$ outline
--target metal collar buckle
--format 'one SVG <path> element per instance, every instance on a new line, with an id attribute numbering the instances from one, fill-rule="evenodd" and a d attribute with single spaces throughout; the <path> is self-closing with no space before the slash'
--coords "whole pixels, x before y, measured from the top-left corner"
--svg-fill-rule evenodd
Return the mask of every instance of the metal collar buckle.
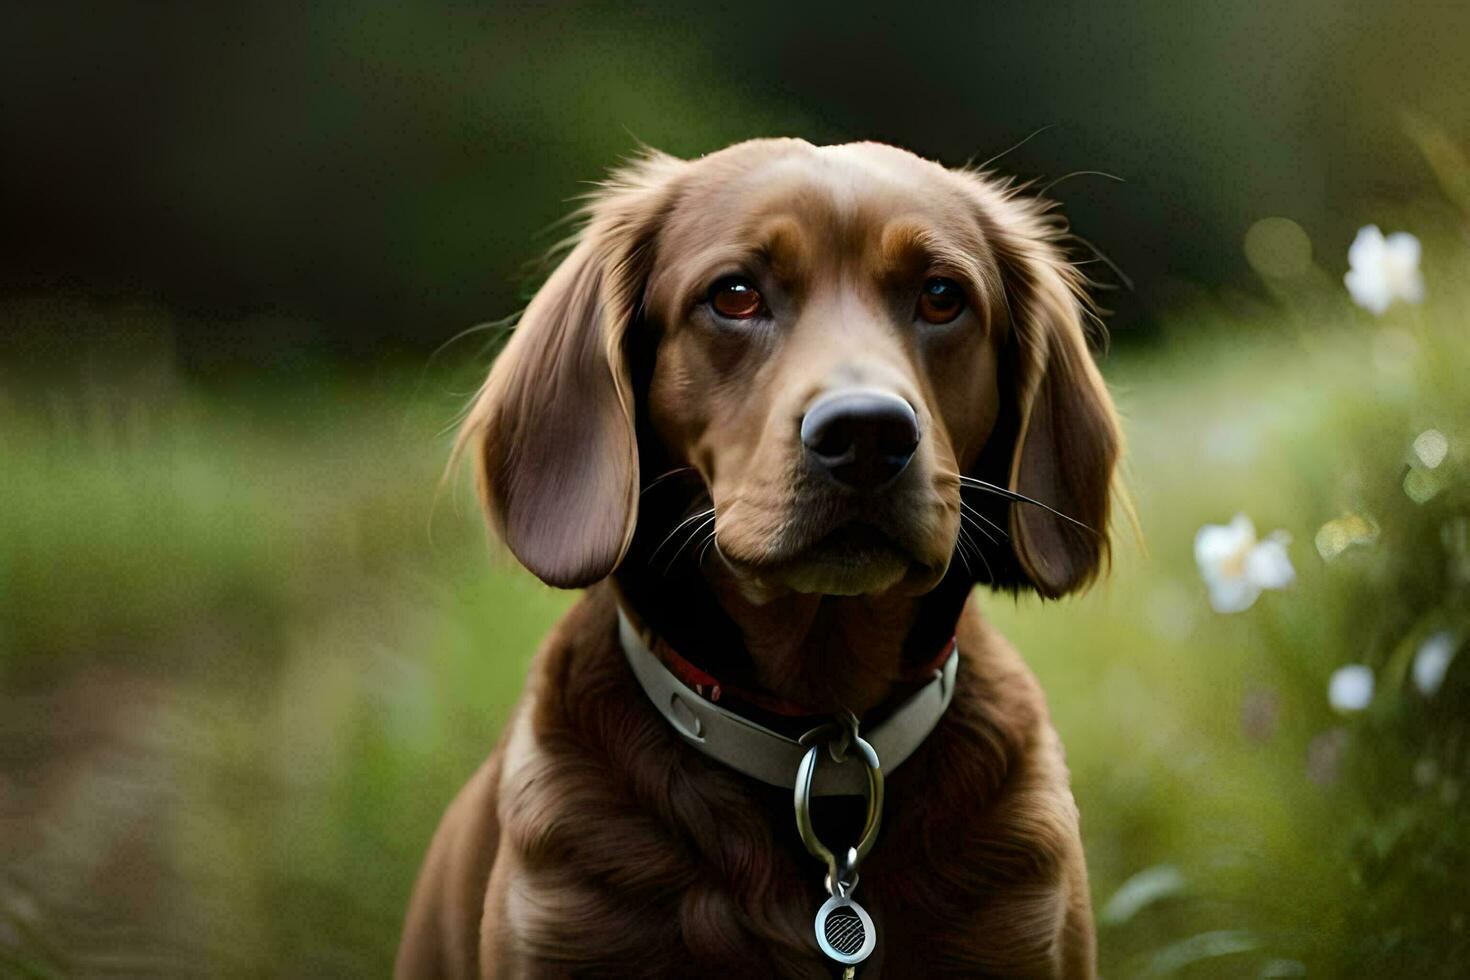
<path id="1" fill-rule="evenodd" d="M 882 819 L 884 776 L 876 750 L 859 734 L 857 717 L 846 710 L 829 723 L 813 729 L 802 736 L 799 742 L 808 749 L 798 768 L 794 788 L 794 810 L 799 835 L 810 854 L 827 865 L 825 884 L 830 896 L 816 914 L 814 929 L 819 947 L 826 956 L 845 967 L 844 977 L 853 977 L 856 965 L 870 956 L 876 944 L 876 930 L 869 914 L 851 897 L 859 882 L 858 867 L 875 844 Z M 813 779 L 824 747 L 834 763 L 842 763 L 850 751 L 855 751 L 865 765 L 867 816 L 858 843 L 845 849 L 840 858 L 819 839 L 813 826 L 810 809 Z"/>

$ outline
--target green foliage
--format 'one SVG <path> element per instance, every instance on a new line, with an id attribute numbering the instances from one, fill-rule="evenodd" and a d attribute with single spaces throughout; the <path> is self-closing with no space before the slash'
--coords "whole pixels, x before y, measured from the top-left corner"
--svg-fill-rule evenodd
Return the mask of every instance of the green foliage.
<path id="1" fill-rule="evenodd" d="M 1469 281 L 1464 246 L 1444 241 L 1429 244 L 1429 298 L 1423 307 L 1395 306 L 1380 320 L 1352 310 L 1341 297 L 1303 298 L 1318 313 L 1284 333 L 1281 321 L 1217 326 L 1214 341 L 1177 347 L 1172 354 L 1114 362 L 1108 370 L 1130 423 L 1132 482 L 1151 554 L 1123 554 L 1109 584 L 1081 601 L 1043 610 L 1036 602 L 992 611 L 1040 673 L 1069 752 L 1094 877 L 1105 971 L 1110 974 L 1453 976 L 1470 953 L 1465 783 L 1470 685 L 1463 652 L 1470 635 L 1470 431 Z M 1298 581 L 1290 591 L 1265 593 L 1249 611 L 1225 617 L 1210 611 L 1191 560 L 1190 541 L 1198 525 L 1227 521 L 1238 510 L 1290 533 Z M 1364 664 L 1377 678 L 1372 702 L 1361 712 L 1334 713 L 1326 693 L 1335 669 Z M 1416 665 L 1435 645 L 1450 660 L 1437 689 Z"/>
<path id="2" fill-rule="evenodd" d="M 0 454 L 12 462 L 0 490 L 0 729 L 11 742 L 2 762 L 20 829 L 0 840 L 0 963 L 46 975 L 191 963 L 234 973 L 382 974 L 390 960 L 413 873 L 441 810 L 491 745 L 542 633 L 569 601 L 488 557 L 478 516 L 456 488 L 437 489 L 447 441 L 437 436 L 460 399 L 416 395 L 413 375 L 200 393 L 138 386 L 26 393 L 0 406 Z"/>

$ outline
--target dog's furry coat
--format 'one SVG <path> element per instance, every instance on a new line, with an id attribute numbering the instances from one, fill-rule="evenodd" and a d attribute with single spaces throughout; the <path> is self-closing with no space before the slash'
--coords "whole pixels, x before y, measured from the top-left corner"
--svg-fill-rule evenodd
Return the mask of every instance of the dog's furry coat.
<path id="1" fill-rule="evenodd" d="M 811 932 L 823 870 L 806 855 L 793 826 L 791 794 L 724 769 L 681 741 L 642 694 L 617 644 L 617 603 L 622 602 L 696 664 L 820 711 L 876 709 L 899 692 L 905 665 L 924 661 L 954 631 L 962 655 L 954 700 L 932 735 L 889 780 L 882 836 L 862 868 L 858 898 L 878 923 L 879 945 L 859 976 L 1092 976 L 1095 943 L 1076 806 L 1040 688 L 1017 654 L 979 615 L 973 584 L 1059 596 L 1087 584 L 1106 560 L 1109 490 L 1121 444 L 1110 400 L 1086 349 L 1078 277 L 1064 259 L 1045 207 L 979 174 L 948 170 L 887 146 L 822 147 L 781 139 L 746 143 L 691 163 L 653 155 L 623 172 L 595 198 L 580 240 L 530 306 L 468 417 L 461 446 L 475 457 L 491 522 L 520 561 L 549 584 L 592 587 L 545 641 L 501 743 L 446 813 L 416 888 L 397 965 L 400 976 L 831 976 Z M 894 485 L 866 495 L 835 489 L 804 468 L 793 426 L 814 394 L 846 383 L 882 387 L 912 404 L 925 437 Z M 722 320 L 704 299 L 734 263 L 763 298 L 760 315 Z M 963 287 L 968 303 L 949 323 L 910 321 L 918 281 Z M 840 799 L 816 816 L 835 841 L 855 816 Z M 1010 538 L 981 546 L 963 528 L 986 535 L 980 521 Z M 1009 488 L 963 501 L 966 488 Z M 1016 493 L 1048 506 L 1011 505 Z"/>

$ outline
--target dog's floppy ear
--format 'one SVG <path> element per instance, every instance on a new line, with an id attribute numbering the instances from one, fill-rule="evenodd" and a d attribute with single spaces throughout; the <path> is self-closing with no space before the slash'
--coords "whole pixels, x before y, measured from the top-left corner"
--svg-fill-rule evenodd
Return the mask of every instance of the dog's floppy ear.
<path id="1" fill-rule="evenodd" d="M 1040 504 L 1017 501 L 1010 506 L 1010 535 L 1015 557 L 1026 580 L 997 584 L 1029 586 L 1045 598 L 1056 598 L 1088 585 L 1110 558 L 1109 524 L 1112 484 L 1123 441 L 1112 401 L 1089 351 L 1083 321 L 1085 298 L 1080 277 L 1055 242 L 1063 226 L 1047 213 L 1045 203 L 1023 198 L 976 178 L 982 200 L 982 222 L 999 266 L 1010 323 L 1006 342 L 1011 356 L 1001 361 L 1015 373 L 1007 385 L 1014 403 L 1008 406 L 1016 439 L 1009 458 L 1008 488 Z"/>
<path id="2" fill-rule="evenodd" d="M 637 513 L 639 477 L 634 400 L 623 340 L 640 304 L 648 263 L 680 160 L 651 153 L 613 176 L 587 205 L 587 222 L 575 245 L 531 301 L 481 389 L 460 432 L 456 452 L 473 452 L 481 500 L 491 523 L 514 555 L 546 584 L 566 588 L 582 587 L 606 577 L 620 562 L 632 539 Z"/>

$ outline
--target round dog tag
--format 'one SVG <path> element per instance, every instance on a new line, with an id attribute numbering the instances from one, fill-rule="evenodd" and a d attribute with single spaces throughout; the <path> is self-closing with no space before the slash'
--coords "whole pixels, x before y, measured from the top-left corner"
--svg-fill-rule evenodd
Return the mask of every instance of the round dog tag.
<path id="1" fill-rule="evenodd" d="M 876 943 L 876 930 L 868 912 L 850 898 L 832 896 L 818 911 L 814 924 L 817 941 L 824 954 L 841 964 L 852 965 L 860 963 L 872 953 Z"/>

